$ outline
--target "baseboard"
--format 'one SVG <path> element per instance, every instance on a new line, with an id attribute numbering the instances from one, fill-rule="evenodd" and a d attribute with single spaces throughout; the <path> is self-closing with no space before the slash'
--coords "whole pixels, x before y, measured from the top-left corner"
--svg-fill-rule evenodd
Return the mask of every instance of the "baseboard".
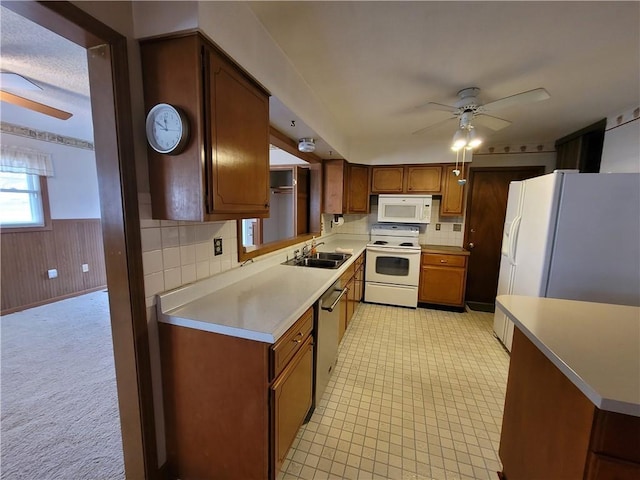
<path id="1" fill-rule="evenodd" d="M 21 306 L 9 308 L 4 310 L 0 311 L 0 315 L 5 315 L 13 313 L 48 304 L 53 303 L 66 299 L 71 298 L 101 290 L 107 289 L 107 285 L 101 285 L 103 286 L 94 287 L 89 289 L 71 293 L 56 297 L 47 299 L 29 304 Z"/>

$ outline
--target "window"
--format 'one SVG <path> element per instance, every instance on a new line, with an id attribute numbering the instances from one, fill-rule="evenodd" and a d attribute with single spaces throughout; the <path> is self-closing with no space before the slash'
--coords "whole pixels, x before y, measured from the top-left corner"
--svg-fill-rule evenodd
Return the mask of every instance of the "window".
<path id="1" fill-rule="evenodd" d="M 45 227 L 48 219 L 48 209 L 46 203 L 46 181 L 42 180 L 40 176 L 34 174 L 20 173 L 0 172 L 0 226 L 4 228 Z"/>

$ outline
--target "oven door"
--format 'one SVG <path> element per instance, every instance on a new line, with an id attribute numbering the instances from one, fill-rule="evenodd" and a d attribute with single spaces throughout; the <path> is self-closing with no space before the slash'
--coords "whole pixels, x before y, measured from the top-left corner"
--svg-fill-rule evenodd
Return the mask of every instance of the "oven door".
<path id="1" fill-rule="evenodd" d="M 366 252 L 366 271 L 365 278 L 367 282 L 385 283 L 386 284 L 397 285 L 418 286 L 421 249 L 411 250 L 396 248 L 367 247 Z"/>

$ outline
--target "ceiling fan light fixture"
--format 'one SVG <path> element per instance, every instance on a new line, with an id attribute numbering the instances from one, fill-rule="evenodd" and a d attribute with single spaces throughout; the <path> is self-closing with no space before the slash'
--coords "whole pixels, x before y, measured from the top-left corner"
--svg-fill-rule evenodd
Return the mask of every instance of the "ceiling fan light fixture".
<path id="1" fill-rule="evenodd" d="M 299 151 L 307 153 L 310 153 L 315 151 L 315 143 L 313 138 L 301 138 L 300 140 L 299 138 L 298 149 Z"/>
<path id="2" fill-rule="evenodd" d="M 466 148 L 468 149 L 472 149 L 477 147 L 482 144 L 482 139 L 479 137 L 474 129 L 472 129 L 469 131 Z"/>
<path id="3" fill-rule="evenodd" d="M 459 128 L 454 134 L 451 148 L 453 151 L 457 151 L 463 148 L 467 145 L 467 135 L 465 131 Z"/>

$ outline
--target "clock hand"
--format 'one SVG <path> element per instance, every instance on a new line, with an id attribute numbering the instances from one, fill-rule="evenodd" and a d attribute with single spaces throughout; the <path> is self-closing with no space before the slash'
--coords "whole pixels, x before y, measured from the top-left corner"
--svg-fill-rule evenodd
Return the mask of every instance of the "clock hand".
<path id="1" fill-rule="evenodd" d="M 166 125 L 161 124 L 160 122 L 156 121 L 155 123 L 157 124 L 166 131 L 167 129 Z"/>

